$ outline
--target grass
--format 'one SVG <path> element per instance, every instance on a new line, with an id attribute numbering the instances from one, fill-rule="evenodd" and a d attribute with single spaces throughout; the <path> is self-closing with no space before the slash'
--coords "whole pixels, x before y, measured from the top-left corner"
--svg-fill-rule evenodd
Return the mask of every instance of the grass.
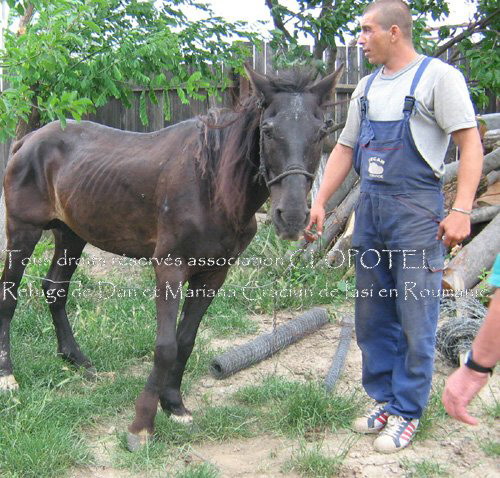
<path id="1" fill-rule="evenodd" d="M 420 478 L 443 477 L 450 476 L 445 467 L 438 463 L 427 460 L 415 461 L 404 459 L 401 461 L 401 465 L 407 472 L 406 476 L 409 478 Z"/>
<path id="2" fill-rule="evenodd" d="M 334 431 L 343 428 L 348 429 L 360 405 L 360 400 L 356 395 L 348 396 L 333 395 L 326 392 L 321 384 L 313 382 L 302 383 L 294 382 L 276 376 L 272 376 L 264 380 L 263 385 L 248 386 L 243 388 L 234 395 L 237 400 L 248 405 L 265 408 L 262 412 L 262 419 L 268 429 L 284 435 L 295 437 L 327 430 Z"/>
<path id="3" fill-rule="evenodd" d="M 91 277 L 79 267 L 72 280 L 67 308 L 77 341 L 99 371 L 97 381 L 88 381 L 83 373 L 56 356 L 57 344 L 47 303 L 41 291 L 41 277 L 45 276 L 50 263 L 52 242 L 44 239 L 37 246 L 21 287 L 26 290 L 18 306 L 11 330 L 12 356 L 20 392 L 10 395 L 0 395 L 0 475 L 7 477 L 63 477 L 70 468 L 92 465 L 94 461 L 88 430 L 103 423 L 129 423 L 133 410 L 133 403 L 143 386 L 152 362 L 156 328 L 156 311 L 154 301 L 145 294 L 154 284 L 154 277 L 149 268 L 119 269 L 103 277 Z M 119 446 L 113 458 L 114 466 L 136 471 L 160 469 L 179 458 L 173 451 L 202 441 L 218 441 L 254 436 L 268 426 L 269 431 L 297 436 L 314 429 L 334 429 L 347 426 L 353 409 L 352 397 L 327 397 L 318 384 L 303 385 L 277 378 L 266 382 L 261 388 L 246 392 L 249 398 L 221 406 L 208 406 L 196 414 L 193 428 L 187 428 L 170 420 L 166 415 L 158 413 L 156 439 L 140 452 L 132 454 L 125 450 L 124 435 L 119 433 L 113 438 Z M 183 379 L 183 393 L 187 393 L 206 372 L 215 352 L 210 345 L 210 337 L 229 337 L 254 333 L 258 329 L 248 316 L 260 312 L 270 313 L 279 308 L 296 309 L 319 303 L 331 303 L 331 297 L 302 297 L 292 292 L 307 287 L 313 290 L 326 288 L 339 292 L 345 285 L 337 271 L 318 271 L 305 263 L 289 261 L 276 268 L 266 265 L 271 257 L 286 258 L 287 250 L 269 226 L 265 227 L 243 256 L 249 263 L 233 269 L 226 286 L 235 290 L 235 296 L 216 297 L 203 322 Z M 217 476 L 216 470 L 205 466 L 185 468 L 180 476 Z M 292 291 L 288 296 L 276 293 L 282 290 Z M 265 406 L 266 397 L 271 400 L 270 407 Z"/>
<path id="4" fill-rule="evenodd" d="M 219 474 L 218 470 L 213 466 L 209 464 L 197 464 L 195 465 L 190 465 L 176 475 L 176 478 L 218 478 Z"/>
<path id="5" fill-rule="evenodd" d="M 337 303 L 344 302 L 346 295 L 346 287 L 349 291 L 352 287 L 352 279 L 342 281 L 343 271 L 325 266 L 320 267 L 301 257 L 297 248 L 277 238 L 272 225 L 262 225 L 258 234 L 240 258 L 240 266 L 231 269 L 224 287 L 229 290 L 234 290 L 235 296 L 218 302 L 245 311 L 250 311 L 256 313 L 271 313 L 275 310 L 286 309 L 298 310 L 316 305 Z"/>
<path id="6" fill-rule="evenodd" d="M 500 419 L 500 401 L 494 399 L 494 402 L 488 404 L 483 401 L 481 407 L 483 412 L 485 416 L 489 418 L 489 419 L 496 420 Z"/>
<path id="7" fill-rule="evenodd" d="M 496 457 L 500 457 L 500 442 L 491 440 L 485 440 L 480 443 L 480 447 L 487 456 Z"/>
<path id="8" fill-rule="evenodd" d="M 444 422 L 449 418 L 442 404 L 441 399 L 444 383 L 439 383 L 441 384 L 434 385 L 431 392 L 428 404 L 420 421 L 414 441 L 420 441 L 432 438 L 438 425 Z"/>
<path id="9" fill-rule="evenodd" d="M 321 444 L 316 444 L 312 447 L 308 448 L 303 444 L 301 444 L 299 451 L 293 454 L 290 460 L 283 465 L 283 472 L 287 473 L 294 471 L 303 477 L 320 478 L 329 478 L 338 476 L 341 471 L 343 462 L 346 457 L 352 443 L 346 443 L 339 452 L 332 456 L 324 453 L 321 448 Z"/>

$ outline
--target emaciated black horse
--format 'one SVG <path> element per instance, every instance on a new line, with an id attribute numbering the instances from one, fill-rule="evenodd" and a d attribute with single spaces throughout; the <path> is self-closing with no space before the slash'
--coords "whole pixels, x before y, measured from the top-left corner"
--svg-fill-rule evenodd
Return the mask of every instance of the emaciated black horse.
<path id="1" fill-rule="evenodd" d="M 273 224 L 282 239 L 297 239 L 308 222 L 307 196 L 321 155 L 321 144 L 331 124 L 324 120 L 324 105 L 330 98 L 341 69 L 313 85 L 308 75 L 298 74 L 287 80 L 267 77 L 248 69 L 254 92 L 239 111 L 219 112 L 216 128 L 209 124 L 213 119 L 192 119 L 153 133 L 141 134 L 121 131 L 89 122 L 69 122 L 64 130 L 58 122 L 53 122 L 30 134 L 14 144 L 4 179 L 7 221 L 8 254 L 0 285 L 0 390 L 17 389 L 10 357 L 10 325 L 17 303 L 17 292 L 24 270 L 23 259 L 30 257 L 44 229 L 52 229 L 55 237 L 55 251 L 50 269 L 43 283 L 44 292 L 57 299 L 49 304 L 58 341 L 58 354 L 76 365 L 91 368 L 91 363 L 76 343 L 65 309 L 70 279 L 76 268 L 75 261 L 58 261 L 60 257 L 79 258 L 87 242 L 112 253 L 137 258 L 153 258 L 157 284 L 157 333 L 153 368 L 144 389 L 136 401 L 134 422 L 129 426 L 129 446 L 134 449 L 153 433 L 158 401 L 173 418 L 189 420 L 191 416 L 181 400 L 180 386 L 185 366 L 193 348 L 199 324 L 214 294 L 186 294 L 178 327 L 177 320 L 180 298 L 166 293 L 187 281 L 194 292 L 203 289 L 217 291 L 224 282 L 229 267 L 187 266 L 192 258 L 235 258 L 246 248 L 256 231 L 255 211 L 271 196 Z"/>

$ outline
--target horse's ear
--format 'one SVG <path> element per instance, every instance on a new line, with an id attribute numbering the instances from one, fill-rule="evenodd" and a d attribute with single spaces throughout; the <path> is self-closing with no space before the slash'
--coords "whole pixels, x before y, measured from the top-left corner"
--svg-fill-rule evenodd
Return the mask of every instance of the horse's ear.
<path id="1" fill-rule="evenodd" d="M 311 86 L 308 90 L 312 93 L 318 96 L 319 100 L 319 104 L 322 105 L 331 99 L 331 96 L 340 76 L 343 72 L 344 68 L 344 64 L 342 64 L 335 72 L 327 76 L 318 82 Z"/>
<path id="2" fill-rule="evenodd" d="M 245 63 L 244 67 L 252 86 L 253 90 L 258 94 L 262 95 L 266 104 L 268 105 L 271 103 L 273 94 L 274 92 L 269 80 L 265 75 L 262 75 L 253 70 L 249 65 Z"/>

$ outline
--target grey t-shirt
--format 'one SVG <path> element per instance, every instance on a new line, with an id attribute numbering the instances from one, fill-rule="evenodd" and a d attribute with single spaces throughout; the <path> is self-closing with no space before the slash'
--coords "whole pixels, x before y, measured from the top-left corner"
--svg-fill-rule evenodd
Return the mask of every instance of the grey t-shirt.
<path id="1" fill-rule="evenodd" d="M 476 127 L 474 111 L 463 75 L 455 68 L 437 59 L 433 59 L 428 65 L 421 78 L 414 95 L 416 99 L 414 111 L 410 120 L 410 129 L 417 148 L 422 156 L 434 171 L 437 177 L 444 175 L 444 159 L 450 138 L 450 133 L 462 129 Z M 368 119 L 375 121 L 390 121 L 403 119 L 404 96 L 409 95 L 412 81 L 420 63 L 424 57 L 420 56 L 414 61 L 393 75 L 384 75 L 381 70 L 374 79 L 368 94 Z M 338 140 L 341 144 L 354 148 L 358 138 L 360 121 L 360 99 L 364 94 L 365 87 L 369 76 L 365 76 L 358 84 L 351 98 L 346 124 Z"/>

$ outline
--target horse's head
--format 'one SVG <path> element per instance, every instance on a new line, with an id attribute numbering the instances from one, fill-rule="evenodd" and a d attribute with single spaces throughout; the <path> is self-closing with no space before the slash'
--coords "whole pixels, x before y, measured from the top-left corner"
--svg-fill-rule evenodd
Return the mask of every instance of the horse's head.
<path id="1" fill-rule="evenodd" d="M 307 82 L 302 75 L 290 81 L 266 77 L 248 68 L 246 69 L 254 89 L 262 99 L 262 106 L 260 124 L 260 171 L 270 191 L 272 208 L 272 218 L 278 234 L 282 239 L 297 240 L 308 222 L 309 214 L 307 196 L 312 184 L 315 173 L 321 157 L 322 142 L 331 126 L 331 120 L 324 120 L 324 105 L 329 100 L 343 68 L 341 66 L 337 71 L 314 84 Z"/>

